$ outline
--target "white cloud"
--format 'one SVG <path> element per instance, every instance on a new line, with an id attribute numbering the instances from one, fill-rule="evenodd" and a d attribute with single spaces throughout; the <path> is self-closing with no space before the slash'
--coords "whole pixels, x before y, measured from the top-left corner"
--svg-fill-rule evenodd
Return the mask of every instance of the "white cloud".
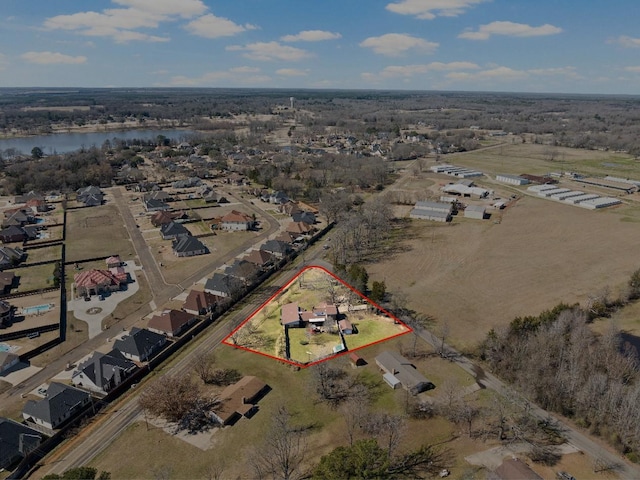
<path id="1" fill-rule="evenodd" d="M 54 64 L 81 64 L 86 63 L 87 59 L 85 56 L 73 56 L 67 55 L 57 52 L 51 52 L 47 51 L 39 52 L 30 51 L 32 52 L 27 52 L 21 55 L 21 58 L 30 63 L 45 65 Z"/>
<path id="2" fill-rule="evenodd" d="M 527 78 L 530 74 L 526 71 L 513 69 L 509 67 L 502 66 L 498 66 L 493 68 L 488 69 L 477 72 L 451 72 L 446 75 L 447 79 L 455 81 L 488 81 L 495 82 L 519 80 Z"/>
<path id="3" fill-rule="evenodd" d="M 231 85 L 241 84 L 244 85 L 257 85 L 266 83 L 272 80 L 270 76 L 260 74 L 260 68 L 250 67 L 235 67 L 224 71 L 216 71 L 206 73 L 199 77 L 175 76 L 171 78 L 169 86 L 181 86 L 185 87 L 196 86 L 208 86 Z"/>
<path id="4" fill-rule="evenodd" d="M 359 44 L 363 48 L 371 48 L 375 53 L 390 56 L 398 56 L 410 50 L 428 54 L 434 53 L 439 44 L 434 42 L 430 42 L 420 38 L 405 34 L 390 33 L 377 37 L 369 37 Z"/>
<path id="5" fill-rule="evenodd" d="M 528 70 L 528 72 L 535 75 L 548 76 L 559 76 L 568 78 L 579 79 L 584 78 L 577 72 L 575 67 L 571 66 L 567 66 L 565 67 L 557 67 L 537 69 L 532 69 Z"/>
<path id="6" fill-rule="evenodd" d="M 464 13 L 467 9 L 489 0 L 401 0 L 395 3 L 389 3 L 385 8 L 392 12 L 404 15 L 411 15 L 421 19 L 433 19 L 437 16 L 457 16 Z"/>
<path id="7" fill-rule="evenodd" d="M 195 16 L 203 14 L 207 10 L 207 6 L 200 0 L 112 0 L 114 3 L 140 11 L 151 12 L 152 14 L 166 16 L 179 16 L 183 18 L 191 18 Z"/>
<path id="8" fill-rule="evenodd" d="M 244 51 L 243 56 L 252 60 L 267 61 L 298 61 L 312 56 L 308 51 L 294 47 L 282 45 L 277 42 L 274 41 L 270 42 L 258 42 L 242 46 L 236 45 L 225 47 L 229 51 Z"/>
<path id="9" fill-rule="evenodd" d="M 629 48 L 640 48 L 640 38 L 636 38 L 623 35 L 618 37 L 614 39 L 609 40 L 608 43 L 616 43 L 624 47 Z"/>
<path id="10" fill-rule="evenodd" d="M 248 24 L 244 25 L 240 25 L 226 18 L 216 16 L 212 14 L 206 14 L 188 23 L 185 27 L 190 33 L 206 38 L 217 38 L 227 36 L 232 36 L 243 32 L 247 30 L 252 30 L 256 28 L 255 26 Z"/>
<path id="11" fill-rule="evenodd" d="M 342 34 L 327 31 L 317 30 L 309 30 L 305 31 L 302 31 L 295 35 L 288 35 L 281 37 L 281 40 L 285 42 L 292 42 L 301 41 L 314 42 L 321 41 L 338 39 L 342 38 Z"/>
<path id="12" fill-rule="evenodd" d="M 561 28 L 548 24 L 535 27 L 526 24 L 516 23 L 508 21 L 496 21 L 485 25 L 481 25 L 477 31 L 468 31 L 458 35 L 458 38 L 473 40 L 484 40 L 488 39 L 493 35 L 500 35 L 521 37 L 545 36 L 558 34 L 562 32 Z"/>
<path id="13" fill-rule="evenodd" d="M 288 68 L 282 68 L 284 69 L 280 69 L 275 72 L 277 75 L 284 76 L 307 76 L 309 71 L 308 70 L 304 70 Z"/>
<path id="14" fill-rule="evenodd" d="M 199 15 L 203 15 L 195 24 L 195 28 L 202 27 L 206 33 L 206 26 L 211 26 L 224 33 L 216 36 L 230 35 L 234 27 L 243 31 L 250 26 L 241 27 L 229 20 L 216 17 L 211 14 L 204 15 L 208 9 L 202 0 L 111 0 L 114 4 L 124 7 L 104 9 L 100 11 L 88 11 L 65 15 L 59 15 L 45 19 L 44 28 L 51 30 L 65 30 L 87 36 L 102 37 L 109 37 L 118 43 L 125 43 L 131 41 L 162 42 L 170 41 L 168 37 L 155 35 L 139 31 L 141 29 L 158 29 L 161 23 L 185 19 L 190 19 Z M 218 23 L 214 23 L 212 20 L 218 19 Z"/>
<path id="15" fill-rule="evenodd" d="M 635 73 L 640 73 L 640 66 L 628 66 L 624 68 L 624 71 Z"/>

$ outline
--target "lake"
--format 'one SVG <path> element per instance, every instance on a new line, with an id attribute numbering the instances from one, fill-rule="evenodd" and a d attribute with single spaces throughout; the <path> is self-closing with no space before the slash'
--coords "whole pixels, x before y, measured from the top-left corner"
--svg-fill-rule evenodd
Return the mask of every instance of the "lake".
<path id="1" fill-rule="evenodd" d="M 66 153 L 94 146 L 100 148 L 106 139 L 113 141 L 114 138 L 125 140 L 137 139 L 150 140 L 162 135 L 173 140 L 179 141 L 196 132 L 191 130 L 173 129 L 138 129 L 132 130 L 101 132 L 63 133 L 16 138 L 0 139 L 0 152 L 12 148 L 28 156 L 32 149 L 37 146 L 41 148 L 45 155 Z"/>

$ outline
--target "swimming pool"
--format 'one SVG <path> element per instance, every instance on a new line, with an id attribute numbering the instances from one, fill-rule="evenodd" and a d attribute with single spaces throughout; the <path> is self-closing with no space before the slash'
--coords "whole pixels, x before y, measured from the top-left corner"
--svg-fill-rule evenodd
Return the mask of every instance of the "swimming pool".
<path id="1" fill-rule="evenodd" d="M 36 314 L 45 312 L 53 308 L 55 304 L 44 304 L 35 306 L 28 307 L 24 307 L 22 310 L 23 314 L 29 315 L 32 314 Z"/>
<path id="2" fill-rule="evenodd" d="M 5 343 L 0 343 L 0 352 L 10 352 L 11 350 L 11 346 Z"/>

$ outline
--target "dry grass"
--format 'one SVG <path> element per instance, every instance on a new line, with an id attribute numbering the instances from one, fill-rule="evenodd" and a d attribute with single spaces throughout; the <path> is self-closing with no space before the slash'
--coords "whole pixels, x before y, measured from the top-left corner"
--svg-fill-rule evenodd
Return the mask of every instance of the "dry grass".
<path id="1" fill-rule="evenodd" d="M 53 275 L 55 264 L 45 264 L 36 266 L 19 268 L 12 270 L 17 277 L 19 277 L 19 284 L 18 289 L 12 290 L 12 293 L 23 292 L 33 290 L 49 288 L 53 286 Z"/>
<path id="2" fill-rule="evenodd" d="M 61 260 L 62 250 L 61 244 L 48 247 L 31 249 L 27 249 L 27 258 L 25 264 L 30 264 L 47 261 Z M 53 264 L 51 268 L 53 271 Z"/>
<path id="3" fill-rule="evenodd" d="M 500 225 L 489 221 L 463 222 L 456 220 L 450 226 L 414 220 L 408 228 L 406 246 L 377 264 L 367 266 L 372 279 L 385 279 L 389 292 L 402 292 L 407 295 L 409 307 L 448 323 L 454 344 L 468 349 L 481 340 L 490 328 L 506 324 L 516 316 L 536 314 L 561 302 L 586 302 L 588 296 L 607 286 L 615 287 L 625 282 L 638 265 L 630 263 L 628 252 L 635 250 L 636 223 L 620 220 L 636 213 L 634 209 L 623 207 L 601 211 L 590 211 L 541 199 L 525 197 L 504 213 Z"/>
<path id="4" fill-rule="evenodd" d="M 115 205 L 103 205 L 96 207 L 92 207 L 69 211 L 67 215 L 67 228 L 66 251 L 67 261 L 75 261 L 102 256 L 106 256 L 116 253 L 125 258 L 130 258 L 136 255 L 122 219 Z"/>

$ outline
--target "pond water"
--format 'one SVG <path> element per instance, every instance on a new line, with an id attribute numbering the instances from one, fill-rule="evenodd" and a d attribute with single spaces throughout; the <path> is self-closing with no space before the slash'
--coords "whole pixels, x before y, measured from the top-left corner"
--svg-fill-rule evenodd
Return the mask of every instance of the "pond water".
<path id="1" fill-rule="evenodd" d="M 100 147 L 107 139 L 112 141 L 116 138 L 124 140 L 140 139 L 147 140 L 156 139 L 160 134 L 175 141 L 181 141 L 195 132 L 191 130 L 175 129 L 138 129 L 134 130 L 100 132 L 62 133 L 16 138 L 0 139 L 0 153 L 10 148 L 28 156 L 34 147 L 40 147 L 45 155 L 66 153 L 93 146 Z"/>

